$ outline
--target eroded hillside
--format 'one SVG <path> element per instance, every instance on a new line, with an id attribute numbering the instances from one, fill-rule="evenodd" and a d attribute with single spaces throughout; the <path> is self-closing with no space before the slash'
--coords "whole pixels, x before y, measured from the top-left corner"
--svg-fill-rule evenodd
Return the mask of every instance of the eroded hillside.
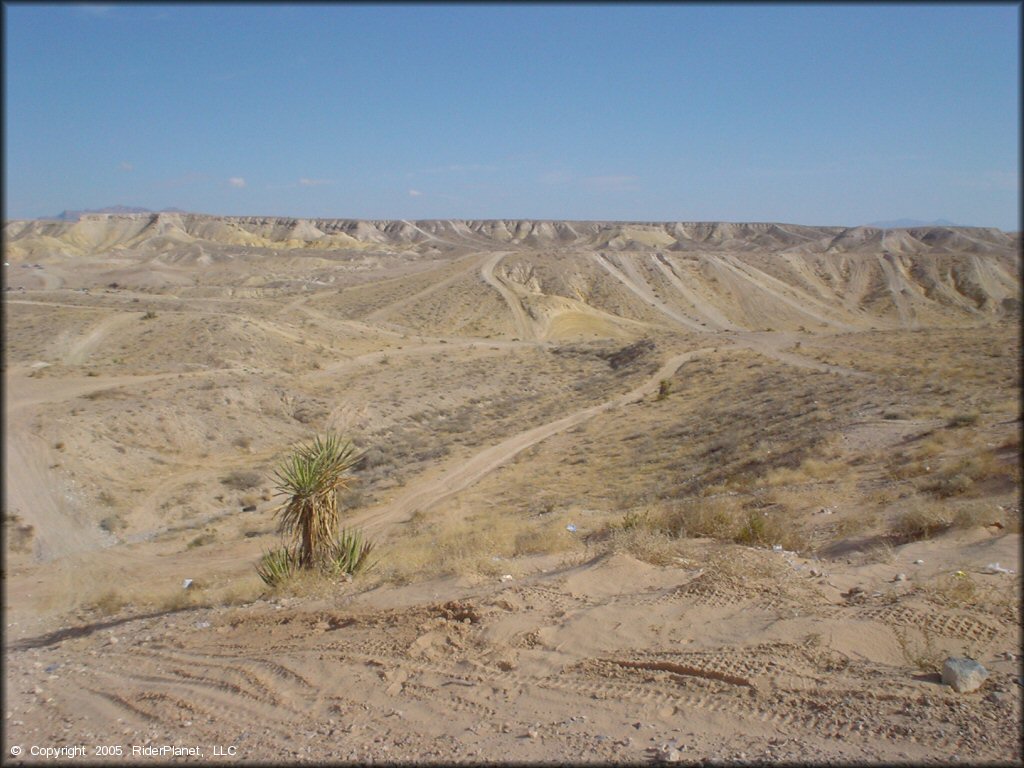
<path id="1" fill-rule="evenodd" d="M 362 221 L 161 214 L 88 216 L 77 222 L 9 222 L 4 226 L 6 590 L 9 668 L 17 670 L 8 719 L 19 743 L 56 743 L 72 734 L 103 734 L 111 721 L 133 739 L 247 743 L 246 759 L 349 759 L 453 760 L 510 753 L 535 759 L 639 761 L 673 752 L 633 723 L 685 734 L 695 759 L 754 753 L 796 762 L 818 754 L 869 761 L 941 759 L 956 750 L 994 760 L 1020 760 L 1012 735 L 977 724 L 1020 719 L 1016 658 L 1020 458 L 1020 237 L 995 230 L 939 227 L 896 230 L 763 224 L 510 221 Z M 346 521 L 377 541 L 380 566 L 356 581 L 269 590 L 253 570 L 262 553 L 278 545 L 274 469 L 294 444 L 329 430 L 348 435 L 365 455 L 343 500 Z M 975 654 L 992 671 L 991 698 L 960 698 L 948 721 L 931 716 L 946 695 L 927 669 L 938 652 Z"/>

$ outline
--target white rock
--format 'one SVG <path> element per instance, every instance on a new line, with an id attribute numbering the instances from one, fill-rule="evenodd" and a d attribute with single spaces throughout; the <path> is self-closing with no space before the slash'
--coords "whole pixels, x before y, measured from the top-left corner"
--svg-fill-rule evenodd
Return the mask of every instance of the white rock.
<path id="1" fill-rule="evenodd" d="M 969 658 L 951 657 L 944 662 L 942 673 L 942 683 L 951 686 L 957 693 L 968 693 L 980 688 L 989 675 L 988 671 L 978 662 Z"/>

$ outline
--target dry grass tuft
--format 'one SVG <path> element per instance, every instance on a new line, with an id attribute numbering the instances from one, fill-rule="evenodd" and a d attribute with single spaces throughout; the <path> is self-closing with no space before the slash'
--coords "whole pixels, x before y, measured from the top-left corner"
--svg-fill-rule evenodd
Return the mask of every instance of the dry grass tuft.
<path id="1" fill-rule="evenodd" d="M 948 654 L 942 650 L 936 647 L 934 636 L 926 625 L 919 631 L 922 641 L 911 641 L 909 631 L 898 627 L 894 628 L 894 635 L 904 660 L 911 666 L 916 668 L 925 673 L 941 673 L 943 663 Z"/>
<path id="2" fill-rule="evenodd" d="M 627 553 L 639 560 L 656 565 L 670 565 L 676 562 L 680 552 L 679 541 L 666 534 L 664 531 L 643 526 L 634 526 L 630 527 L 620 527 L 612 531 L 606 541 L 606 546 L 610 551 Z"/>
<path id="3" fill-rule="evenodd" d="M 954 525 L 954 515 L 948 506 L 927 501 L 916 497 L 910 503 L 908 507 L 899 513 L 890 527 L 890 534 L 899 541 L 907 542 L 930 538 L 948 530 Z"/>

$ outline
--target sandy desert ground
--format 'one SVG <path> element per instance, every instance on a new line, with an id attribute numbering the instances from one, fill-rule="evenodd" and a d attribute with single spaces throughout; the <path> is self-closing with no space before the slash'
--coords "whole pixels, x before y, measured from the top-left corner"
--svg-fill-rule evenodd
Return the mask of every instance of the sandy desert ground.
<path id="1" fill-rule="evenodd" d="M 299 762 L 731 762 L 1020 763 L 1021 751 L 1020 566 L 1020 234 L 969 228 L 878 229 L 758 224 L 496 221 L 363 221 L 232 218 L 168 213 L 85 217 L 77 223 L 15 221 L 4 224 L 4 757 L 9 763 L 53 763 L 30 749 L 84 746 L 87 761 Z M 349 436 L 366 455 L 344 500 L 346 521 L 376 541 L 377 568 L 351 581 L 300 580 L 270 591 L 253 566 L 277 541 L 272 469 L 294 445 L 330 430 Z M 936 674 L 947 655 L 976 658 L 990 673 L 980 690 L 958 694 Z M 196 748 L 193 755 L 132 753 L 150 747 Z"/>

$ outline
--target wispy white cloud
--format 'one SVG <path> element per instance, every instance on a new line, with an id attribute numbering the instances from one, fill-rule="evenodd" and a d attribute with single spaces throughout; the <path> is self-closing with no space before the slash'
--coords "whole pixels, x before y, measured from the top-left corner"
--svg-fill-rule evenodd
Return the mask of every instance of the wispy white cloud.
<path id="1" fill-rule="evenodd" d="M 324 179 L 320 179 L 300 178 L 298 182 L 300 186 L 309 187 L 314 186 L 331 185 L 335 183 L 334 180 Z"/>
<path id="2" fill-rule="evenodd" d="M 417 197 L 423 195 L 423 192 L 419 190 L 415 189 L 409 189 L 408 192 L 409 196 Z"/>
<path id="3" fill-rule="evenodd" d="M 232 177 L 227 180 L 227 182 L 230 186 L 236 188 L 243 188 L 246 186 L 246 182 L 244 178 L 240 177 Z"/>
<path id="4" fill-rule="evenodd" d="M 134 170 L 133 164 L 126 162 L 121 162 L 118 167 L 123 171 L 130 172 Z"/>

